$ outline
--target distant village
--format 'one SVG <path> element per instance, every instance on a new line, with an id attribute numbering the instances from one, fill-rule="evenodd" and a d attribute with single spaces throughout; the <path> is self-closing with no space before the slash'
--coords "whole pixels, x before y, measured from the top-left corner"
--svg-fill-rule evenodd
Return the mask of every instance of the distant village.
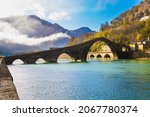
<path id="1" fill-rule="evenodd" d="M 150 53 L 150 39 L 149 37 L 146 41 L 134 42 L 130 43 L 130 45 L 129 45 L 132 51 L 143 51 L 147 53 Z"/>

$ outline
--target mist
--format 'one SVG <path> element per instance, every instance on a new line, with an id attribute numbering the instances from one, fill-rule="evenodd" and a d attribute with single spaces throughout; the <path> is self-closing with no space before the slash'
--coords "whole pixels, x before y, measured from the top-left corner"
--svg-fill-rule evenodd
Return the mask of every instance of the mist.
<path id="1" fill-rule="evenodd" d="M 49 36 L 39 38 L 37 37 L 30 37 L 29 35 L 34 32 L 36 28 L 35 26 L 37 26 L 37 22 L 30 23 L 28 22 L 21 22 L 23 21 L 18 22 L 17 21 L 15 25 L 13 25 L 7 22 L 1 21 L 0 22 L 0 53 L 5 53 L 14 54 L 22 52 L 37 51 L 46 50 L 50 48 L 55 46 L 60 47 L 65 46 L 65 45 L 67 41 L 70 37 L 66 34 L 62 33 L 59 33 L 53 34 Z M 22 27 L 21 32 L 15 27 L 19 26 L 19 23 L 30 24 L 31 24 L 30 26 Z M 65 42 L 63 43 L 59 43 L 58 40 L 63 40 L 59 42 Z M 28 27 L 30 28 L 25 28 Z"/>

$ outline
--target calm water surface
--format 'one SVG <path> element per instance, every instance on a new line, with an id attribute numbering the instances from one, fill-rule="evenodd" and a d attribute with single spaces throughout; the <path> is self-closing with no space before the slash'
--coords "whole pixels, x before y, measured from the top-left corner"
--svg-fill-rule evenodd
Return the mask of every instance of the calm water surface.
<path id="1" fill-rule="evenodd" d="M 52 64 L 47 64 L 25 65 L 14 65 L 8 66 L 13 76 L 14 80 L 20 99 L 26 99 L 24 100 L 33 99 L 52 99 L 57 100 L 55 99 L 71 100 L 69 99 L 77 100 L 75 99 L 84 100 L 91 100 L 120 99 L 150 99 L 150 61 L 123 60 L 120 61 L 104 62 L 93 61 L 85 63 L 74 63 Z"/>

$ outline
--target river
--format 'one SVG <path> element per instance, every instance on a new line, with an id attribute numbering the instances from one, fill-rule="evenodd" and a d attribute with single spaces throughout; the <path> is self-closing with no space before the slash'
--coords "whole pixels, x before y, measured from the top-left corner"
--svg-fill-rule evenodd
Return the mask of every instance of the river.
<path id="1" fill-rule="evenodd" d="M 92 61 L 85 63 L 68 63 L 46 64 L 42 64 L 20 65 L 12 65 L 8 66 L 11 73 L 14 79 L 14 82 L 18 92 L 20 99 L 25 100 L 37 100 L 35 99 L 44 100 L 121 100 L 129 100 L 127 99 L 136 100 L 141 100 L 150 99 L 150 61 L 126 60 L 121 60 L 117 61 Z"/>

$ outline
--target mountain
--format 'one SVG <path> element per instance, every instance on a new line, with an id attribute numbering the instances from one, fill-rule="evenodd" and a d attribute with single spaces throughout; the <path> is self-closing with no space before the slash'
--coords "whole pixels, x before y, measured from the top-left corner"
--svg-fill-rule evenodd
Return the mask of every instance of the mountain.
<path id="1" fill-rule="evenodd" d="M 121 14 L 112 21 L 111 24 L 112 26 L 117 27 L 124 24 L 131 24 L 133 22 L 145 20 L 150 16 L 150 0 L 146 0 L 142 1 L 139 5 L 135 6 L 132 8 Z"/>
<path id="2" fill-rule="evenodd" d="M 31 15 L 27 16 L 16 16 L 4 18 L 0 18 L 0 55 L 11 55 L 20 53 L 24 52 L 37 51 L 46 50 L 50 48 L 51 47 L 61 47 L 66 46 L 67 42 L 68 42 L 69 38 L 74 37 L 80 36 L 85 34 L 88 33 L 95 32 L 90 29 L 86 27 L 84 27 L 74 30 L 68 30 L 56 23 L 53 24 L 34 15 Z"/>
<path id="3" fill-rule="evenodd" d="M 30 15 L 28 16 L 16 16 L 5 18 L 1 18 L 0 20 L 8 23 L 16 29 L 19 30 L 20 33 L 23 34 L 27 35 L 29 37 L 34 37 L 39 38 L 48 36 L 53 34 L 60 33 L 65 33 L 70 36 L 72 37 L 76 37 L 90 32 L 94 32 L 92 30 L 86 27 L 84 27 L 74 30 L 68 30 L 59 25 L 60 24 L 55 23 L 53 24 L 34 15 Z"/>
<path id="4" fill-rule="evenodd" d="M 74 37 L 78 37 L 85 34 L 90 33 L 94 33 L 94 31 L 93 31 L 87 27 L 83 27 L 75 30 L 70 31 L 73 38 Z"/>
<path id="5" fill-rule="evenodd" d="M 150 37 L 150 4 L 150 0 L 145 0 L 138 4 L 138 5 L 133 7 L 125 12 L 121 14 L 111 22 L 112 23 L 108 25 L 106 22 L 106 25 L 102 25 L 105 26 L 102 28 L 100 33 L 106 35 L 106 37 L 110 39 L 116 41 L 114 42 L 119 43 L 126 44 L 133 43 L 141 41 L 145 41 L 149 39 Z"/>

